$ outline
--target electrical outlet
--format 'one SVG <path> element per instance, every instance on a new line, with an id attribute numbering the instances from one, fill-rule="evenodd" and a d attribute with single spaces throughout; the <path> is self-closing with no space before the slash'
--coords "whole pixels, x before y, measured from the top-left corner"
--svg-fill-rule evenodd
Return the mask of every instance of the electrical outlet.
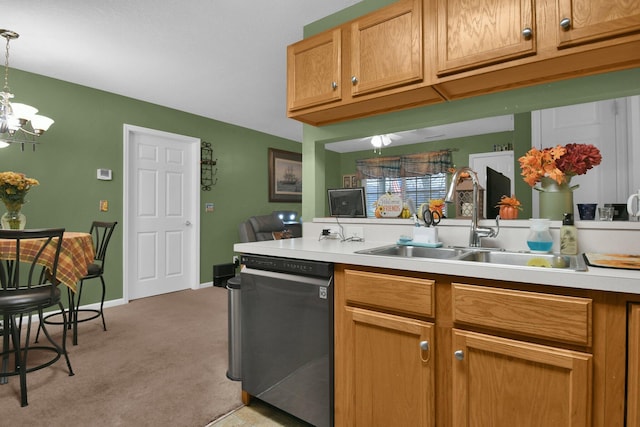
<path id="1" fill-rule="evenodd" d="M 359 226 L 346 226 L 345 229 L 345 236 L 344 236 L 346 239 L 351 238 L 356 240 L 363 239 L 364 239 L 364 231 L 363 227 Z"/>
<path id="2" fill-rule="evenodd" d="M 339 238 L 341 233 L 340 228 L 338 227 L 329 227 L 329 238 Z"/>

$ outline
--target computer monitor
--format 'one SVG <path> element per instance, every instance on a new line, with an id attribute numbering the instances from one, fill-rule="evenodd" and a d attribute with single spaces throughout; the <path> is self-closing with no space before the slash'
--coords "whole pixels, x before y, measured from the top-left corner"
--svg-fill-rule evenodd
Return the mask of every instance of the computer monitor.
<path id="1" fill-rule="evenodd" d="M 510 178 L 495 170 L 489 167 L 486 167 L 486 219 L 495 219 L 499 212 L 499 208 L 496 208 L 503 195 L 510 197 L 511 195 L 511 182 Z"/>
<path id="2" fill-rule="evenodd" d="M 355 188 L 328 189 L 328 199 L 330 216 L 335 217 L 347 217 L 366 218 L 365 192 L 363 187 L 359 187 Z"/>

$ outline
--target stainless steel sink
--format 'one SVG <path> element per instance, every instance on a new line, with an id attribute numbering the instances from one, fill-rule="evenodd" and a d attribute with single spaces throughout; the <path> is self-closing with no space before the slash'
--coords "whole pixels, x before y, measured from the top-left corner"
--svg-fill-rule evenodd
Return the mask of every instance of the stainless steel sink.
<path id="1" fill-rule="evenodd" d="M 416 258 L 449 259 L 460 256 L 466 253 L 466 250 L 458 248 L 434 248 L 405 245 L 391 245 L 365 250 L 358 251 L 355 253 L 362 254 Z"/>
<path id="2" fill-rule="evenodd" d="M 586 265 L 581 255 L 565 255 L 546 253 L 540 254 L 525 252 L 514 252 L 486 250 L 471 250 L 459 257 L 460 260 L 494 264 L 499 264 L 521 266 L 545 268 L 550 268 L 569 269 L 577 271 L 587 271 Z"/>
<path id="3" fill-rule="evenodd" d="M 563 255 L 547 253 L 541 254 L 526 252 L 513 252 L 496 249 L 462 247 L 448 247 L 434 248 L 406 245 L 389 245 L 355 252 L 361 254 L 410 258 L 442 259 L 517 266 L 525 266 L 535 268 L 548 268 L 567 269 L 586 272 L 587 268 L 582 255 Z"/>

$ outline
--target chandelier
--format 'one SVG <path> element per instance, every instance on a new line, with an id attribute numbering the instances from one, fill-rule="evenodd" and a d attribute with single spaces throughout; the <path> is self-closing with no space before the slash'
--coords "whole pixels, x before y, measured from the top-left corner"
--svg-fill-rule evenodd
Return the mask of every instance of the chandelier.
<path id="1" fill-rule="evenodd" d="M 39 111 L 31 106 L 25 104 L 9 102 L 15 96 L 11 93 L 8 82 L 9 70 L 9 47 L 10 41 L 19 37 L 19 34 L 10 30 L 0 29 L 0 35 L 6 39 L 5 67 L 4 89 L 0 93 L 0 148 L 3 148 L 12 143 L 20 143 L 24 151 L 24 143 L 33 144 L 34 151 L 37 138 L 45 132 L 55 121 L 47 117 L 35 114 Z"/>

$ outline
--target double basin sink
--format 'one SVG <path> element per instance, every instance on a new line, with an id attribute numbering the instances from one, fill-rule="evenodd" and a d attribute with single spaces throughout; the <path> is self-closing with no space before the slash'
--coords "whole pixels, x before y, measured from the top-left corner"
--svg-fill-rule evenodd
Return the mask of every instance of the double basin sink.
<path id="1" fill-rule="evenodd" d="M 434 248 L 406 245 L 390 245 L 355 252 L 361 254 L 384 256 L 391 256 L 407 258 L 415 258 L 464 261 L 515 266 L 522 266 L 538 268 L 554 268 L 578 271 L 587 271 L 586 265 L 581 255 L 564 255 L 548 253 L 514 252 L 491 248 L 449 247 Z"/>

